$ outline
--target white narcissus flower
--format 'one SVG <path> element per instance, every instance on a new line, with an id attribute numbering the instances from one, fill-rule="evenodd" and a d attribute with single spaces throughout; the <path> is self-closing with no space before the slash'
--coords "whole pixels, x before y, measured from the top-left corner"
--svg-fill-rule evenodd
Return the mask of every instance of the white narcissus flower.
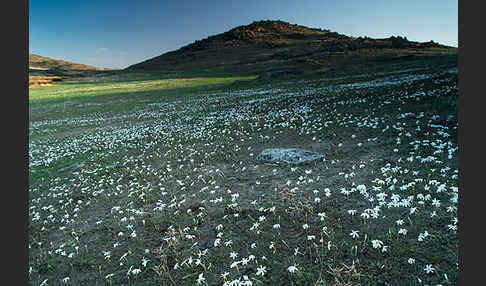
<path id="1" fill-rule="evenodd" d="M 233 268 L 239 266 L 237 265 L 241 263 L 241 261 L 237 261 L 233 262 L 230 266 L 230 268 Z"/>
<path id="2" fill-rule="evenodd" d="M 373 248 L 381 248 L 383 246 L 383 242 L 379 240 L 375 240 L 371 241 L 373 245 Z"/>
<path id="3" fill-rule="evenodd" d="M 401 234 L 406 235 L 408 232 L 408 230 L 403 228 L 401 228 L 398 232 L 398 234 Z"/>
<path id="4" fill-rule="evenodd" d="M 143 267 L 146 267 L 148 262 L 151 260 L 148 260 L 148 259 L 144 257 L 143 259 L 142 257 L 142 263 Z"/>
<path id="5" fill-rule="evenodd" d="M 295 264 L 293 265 L 288 267 L 288 270 L 290 273 L 294 273 L 298 271 L 297 264 Z"/>
<path id="6" fill-rule="evenodd" d="M 431 266 L 433 265 L 429 264 L 424 268 L 424 270 L 427 274 L 432 273 L 436 270 Z"/>
<path id="7" fill-rule="evenodd" d="M 205 279 L 203 276 L 204 273 L 200 273 L 197 280 L 197 284 L 199 285 L 206 280 Z"/>
<path id="8" fill-rule="evenodd" d="M 256 275 L 259 276 L 264 276 L 267 271 L 265 266 L 262 265 L 257 268 L 257 272 Z"/>

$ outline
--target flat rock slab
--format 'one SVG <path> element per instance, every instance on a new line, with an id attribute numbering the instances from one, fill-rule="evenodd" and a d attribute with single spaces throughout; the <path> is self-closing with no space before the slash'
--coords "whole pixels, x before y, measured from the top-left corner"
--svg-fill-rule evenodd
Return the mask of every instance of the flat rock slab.
<path id="1" fill-rule="evenodd" d="M 324 155 L 322 154 L 307 150 L 294 148 L 276 148 L 272 149 L 264 149 L 257 157 L 257 159 L 266 162 L 272 162 L 270 163 L 278 162 L 282 162 L 292 164 L 299 164 L 311 162 L 319 159 L 324 158 Z"/>
<path id="2" fill-rule="evenodd" d="M 84 162 L 78 163 L 79 162 L 75 162 L 75 163 L 69 166 L 59 169 L 60 172 L 63 172 L 69 170 L 76 170 L 85 166 Z"/>

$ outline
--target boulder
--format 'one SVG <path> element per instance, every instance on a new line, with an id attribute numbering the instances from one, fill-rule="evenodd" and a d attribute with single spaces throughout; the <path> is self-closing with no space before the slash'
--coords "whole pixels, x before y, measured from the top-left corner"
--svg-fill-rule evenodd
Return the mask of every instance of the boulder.
<path id="1" fill-rule="evenodd" d="M 292 164 L 299 164 L 311 162 L 326 157 L 322 154 L 307 150 L 295 148 L 273 148 L 271 149 L 265 149 L 257 156 L 257 160 L 273 163 L 276 162 L 282 162 Z"/>
<path id="2" fill-rule="evenodd" d="M 84 162 L 78 163 L 80 162 L 75 162 L 75 163 L 69 166 L 59 169 L 60 172 L 62 172 L 70 170 L 76 170 L 85 166 Z"/>

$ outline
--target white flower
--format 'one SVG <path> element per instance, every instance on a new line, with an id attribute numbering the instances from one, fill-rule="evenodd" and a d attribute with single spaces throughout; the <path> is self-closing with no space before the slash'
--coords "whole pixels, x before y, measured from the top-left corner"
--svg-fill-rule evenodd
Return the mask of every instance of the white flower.
<path id="1" fill-rule="evenodd" d="M 142 264 L 145 268 L 147 264 L 150 260 L 146 259 L 148 258 L 143 257 L 142 262 Z"/>
<path id="2" fill-rule="evenodd" d="M 200 273 L 197 280 L 197 284 L 199 285 L 206 280 L 205 279 L 203 276 L 204 273 Z"/>
<path id="3" fill-rule="evenodd" d="M 288 267 L 288 271 L 291 273 L 296 273 L 294 272 L 298 271 L 297 264 L 295 264 L 293 265 Z"/>
<path id="4" fill-rule="evenodd" d="M 383 244 L 383 242 L 379 240 L 375 240 L 371 241 L 373 245 L 373 248 L 381 248 Z"/>
<path id="5" fill-rule="evenodd" d="M 330 197 L 331 196 L 331 192 L 329 188 L 325 188 L 324 190 L 326 197 Z"/>
<path id="6" fill-rule="evenodd" d="M 264 276 L 267 271 L 265 266 L 262 265 L 257 268 L 257 272 L 256 275 L 259 276 Z"/>
<path id="7" fill-rule="evenodd" d="M 440 200 L 439 200 L 435 198 L 434 198 L 432 202 L 432 206 L 433 205 L 437 208 L 441 207 L 440 206 Z"/>
<path id="8" fill-rule="evenodd" d="M 358 238 L 359 236 L 359 231 L 353 230 L 352 231 L 349 235 L 353 237 L 354 238 Z"/>
<path id="9" fill-rule="evenodd" d="M 109 251 L 103 251 L 103 253 L 105 257 L 105 259 L 109 259 L 111 256 L 111 252 Z"/>
<path id="10" fill-rule="evenodd" d="M 247 265 L 249 261 L 249 259 L 247 258 L 242 258 L 241 262 L 243 266 L 244 265 Z"/>
<path id="11" fill-rule="evenodd" d="M 109 274 L 105 276 L 105 279 L 108 279 L 114 276 L 114 274 Z"/>
<path id="12" fill-rule="evenodd" d="M 70 279 L 70 277 L 66 277 L 62 279 L 63 284 L 64 283 L 67 283 Z"/>
<path id="13" fill-rule="evenodd" d="M 298 247 L 294 249 L 294 256 L 298 256 L 296 255 L 300 253 L 299 251 L 299 247 Z"/>
<path id="14" fill-rule="evenodd" d="M 397 232 L 400 234 L 406 235 L 408 231 L 407 229 L 402 228 Z"/>
<path id="15" fill-rule="evenodd" d="M 302 227 L 304 228 L 302 229 L 308 229 L 309 227 L 309 225 L 308 224 L 304 224 Z"/>
<path id="16" fill-rule="evenodd" d="M 275 224 L 274 223 L 273 228 L 276 229 L 280 228 L 280 224 Z"/>
<path id="17" fill-rule="evenodd" d="M 409 258 L 408 261 L 409 264 L 414 264 L 415 263 L 415 259 L 413 258 Z"/>
<path id="18" fill-rule="evenodd" d="M 256 222 L 255 222 L 250 229 L 251 230 L 257 229 L 259 227 L 260 223 Z"/>
<path id="19" fill-rule="evenodd" d="M 424 269 L 424 270 L 427 274 L 432 273 L 433 273 L 435 269 L 431 266 L 433 265 L 428 264 Z"/>
<path id="20" fill-rule="evenodd" d="M 233 252 L 230 253 L 230 257 L 233 259 L 236 259 L 238 255 L 237 253 L 233 251 Z"/>

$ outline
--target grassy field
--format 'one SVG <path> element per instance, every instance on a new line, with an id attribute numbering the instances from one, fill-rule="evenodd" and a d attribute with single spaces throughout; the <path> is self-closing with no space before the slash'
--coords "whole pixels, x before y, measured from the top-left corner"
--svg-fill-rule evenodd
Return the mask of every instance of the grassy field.
<path id="1" fill-rule="evenodd" d="M 457 285 L 458 265 L 457 201 L 458 197 L 457 90 L 457 61 L 437 60 L 433 62 L 425 60 L 384 65 L 380 68 L 344 70 L 310 77 L 287 78 L 268 83 L 258 83 L 250 76 L 155 78 L 151 75 L 92 83 L 73 83 L 29 89 L 29 282 L 33 285 Z M 264 148 L 299 147 L 322 153 L 326 158 L 306 165 L 264 164 L 255 158 Z"/>

